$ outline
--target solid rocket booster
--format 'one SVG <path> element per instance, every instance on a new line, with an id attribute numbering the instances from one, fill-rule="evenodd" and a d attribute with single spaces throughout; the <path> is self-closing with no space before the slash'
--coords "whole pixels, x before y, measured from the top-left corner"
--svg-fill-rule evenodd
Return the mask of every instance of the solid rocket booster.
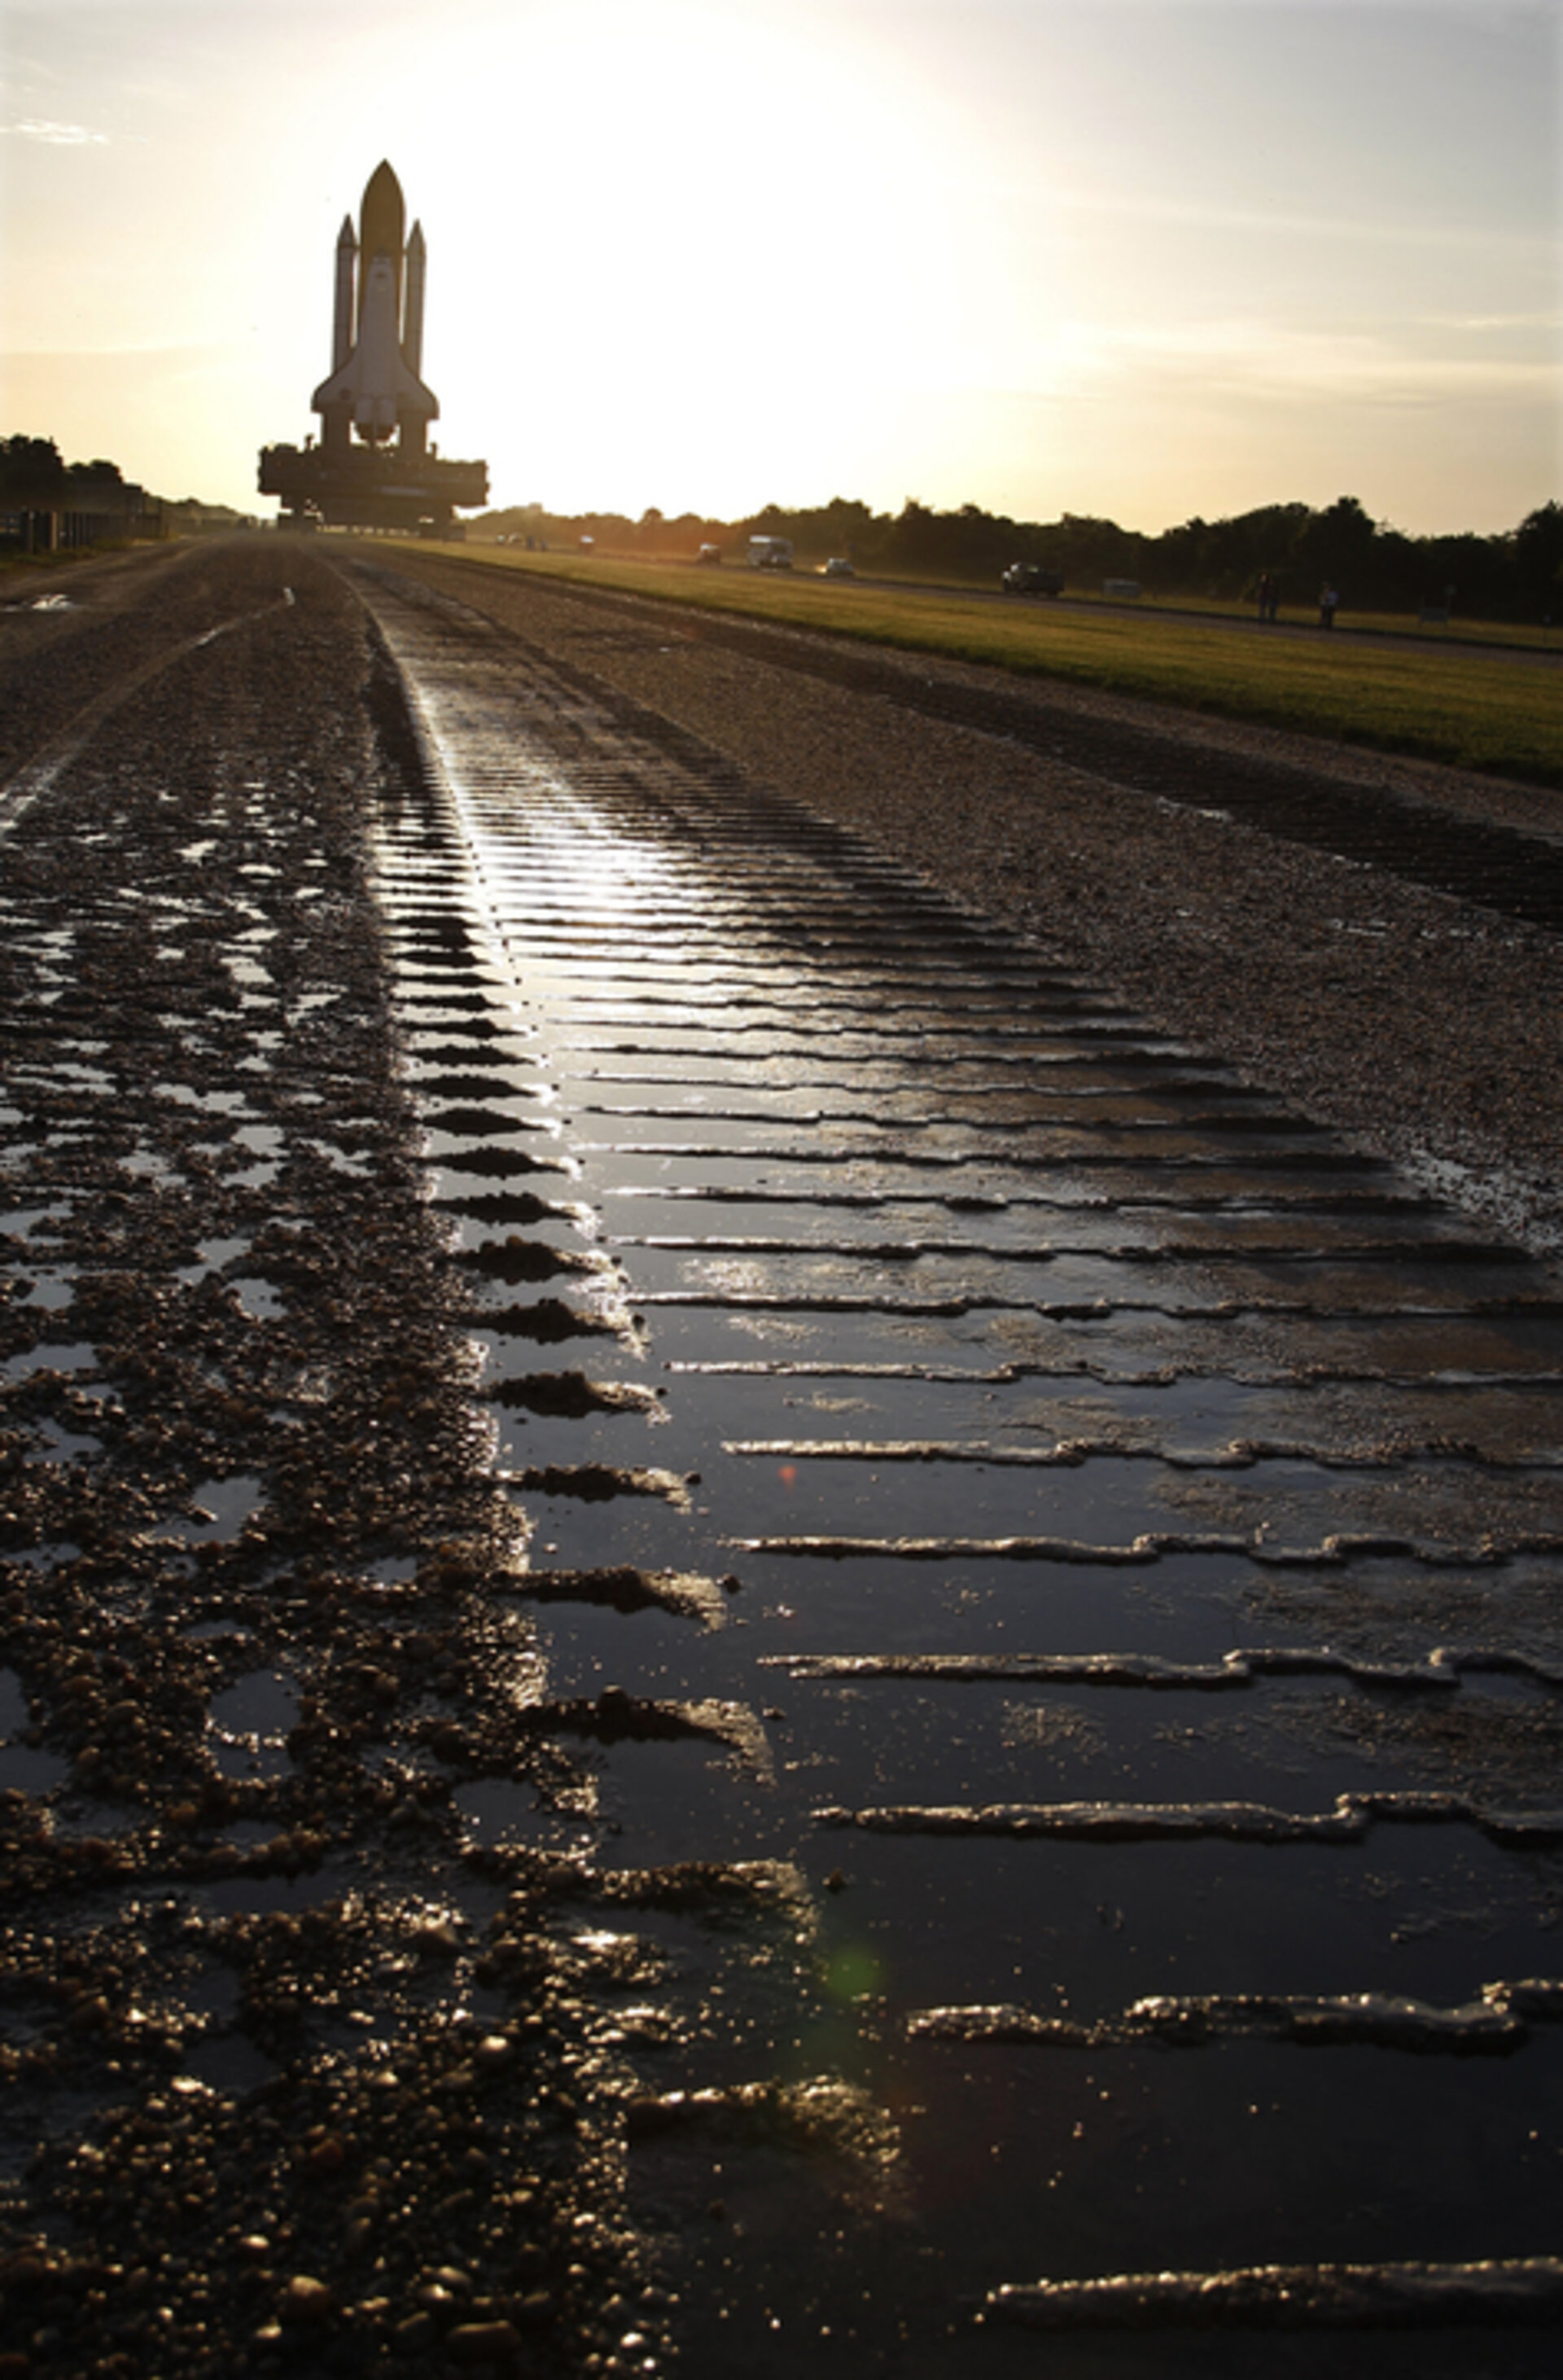
<path id="1" fill-rule="evenodd" d="M 403 357 L 409 369 L 416 374 L 421 372 L 421 361 L 426 252 L 420 224 L 416 221 L 406 249 L 406 276 L 403 327 Z"/>
<path id="2" fill-rule="evenodd" d="M 350 221 L 345 221 L 337 244 L 332 376 L 316 390 L 311 406 L 323 416 L 325 446 L 336 449 L 347 443 L 350 426 L 370 443 L 381 443 L 400 430 L 403 451 L 421 453 L 429 421 L 439 417 L 438 400 L 418 375 L 421 347 L 425 253 L 420 227 L 403 251 L 404 202 L 399 184 L 388 162 L 382 162 L 365 189 L 356 251 Z"/>
<path id="3" fill-rule="evenodd" d="M 354 339 L 354 308 L 356 267 L 357 249 L 350 217 L 345 216 L 337 245 L 332 366 L 333 372 L 340 370 L 350 354 Z"/>

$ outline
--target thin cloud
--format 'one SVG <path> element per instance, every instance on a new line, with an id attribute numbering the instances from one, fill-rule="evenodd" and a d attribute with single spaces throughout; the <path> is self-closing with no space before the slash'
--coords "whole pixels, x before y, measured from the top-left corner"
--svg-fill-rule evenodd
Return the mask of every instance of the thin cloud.
<path id="1" fill-rule="evenodd" d="M 1418 326 L 1437 331 L 1475 334 L 1494 332 L 1534 332 L 1553 335 L 1563 335 L 1563 313 L 1537 312 L 1532 313 L 1478 314 L 1431 314 L 1415 318 Z"/>
<path id="2" fill-rule="evenodd" d="M 1549 396 L 1557 382 L 1551 363 L 1522 358 L 1480 358 L 1421 353 L 1406 342 L 1346 332 L 1306 332 L 1257 319 L 1128 329 L 1119 324 L 1083 331 L 1077 351 L 1101 375 L 1131 366 L 1135 374 L 1158 373 L 1165 381 L 1190 380 L 1210 389 L 1362 402 L 1414 404 L 1473 398 L 1495 400 Z"/>
<path id="3" fill-rule="evenodd" d="M 49 119 L 27 118 L 0 127 L 0 133 L 53 146 L 108 145 L 111 138 L 108 134 L 81 126 Z"/>
<path id="4" fill-rule="evenodd" d="M 1496 237 L 1489 229 L 1446 220 L 1394 220 L 1381 216 L 1337 216 L 1225 202 L 1177 200 L 1159 194 L 1077 186 L 1059 196 L 1060 211 L 1161 224 L 1188 229 L 1290 237 L 1374 247 L 1400 244 L 1446 251 L 1450 248 L 1491 251 Z M 1504 246 L 1551 245 L 1551 237 L 1517 229 L 1501 234 Z"/>

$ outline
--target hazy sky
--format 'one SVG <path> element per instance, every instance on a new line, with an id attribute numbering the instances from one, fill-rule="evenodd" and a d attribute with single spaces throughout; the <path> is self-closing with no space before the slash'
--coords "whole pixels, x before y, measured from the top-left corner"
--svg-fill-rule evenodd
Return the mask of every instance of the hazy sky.
<path id="1" fill-rule="evenodd" d="M 318 429 L 308 398 L 329 370 L 333 242 L 380 157 L 390 157 L 430 249 L 423 375 L 442 400 L 441 451 L 489 460 L 494 502 L 737 516 L 768 502 L 975 503 L 1026 517 L 1097 512 L 1139 528 L 1349 492 L 1402 529 L 1502 529 L 1563 490 L 1559 424 L 1563 0 L 0 0 L 0 431 L 55 436 L 70 460 L 107 454 L 151 488 L 270 511 L 253 492 L 257 448 Z"/>

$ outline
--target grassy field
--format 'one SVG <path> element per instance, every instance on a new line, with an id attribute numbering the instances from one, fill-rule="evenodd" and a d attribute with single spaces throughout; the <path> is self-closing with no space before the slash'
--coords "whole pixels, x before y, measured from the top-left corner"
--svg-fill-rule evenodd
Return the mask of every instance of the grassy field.
<path id="1" fill-rule="evenodd" d="M 943 591 L 769 574 L 453 544 L 419 549 L 560 581 L 605 586 L 709 611 L 733 613 L 1201 710 L 1563 787 L 1563 672 L 1548 662 L 1430 638 L 1417 645 L 1336 635 L 1246 632 L 1186 618 L 1164 605 L 1128 612 L 1034 601 L 1002 603 Z"/>

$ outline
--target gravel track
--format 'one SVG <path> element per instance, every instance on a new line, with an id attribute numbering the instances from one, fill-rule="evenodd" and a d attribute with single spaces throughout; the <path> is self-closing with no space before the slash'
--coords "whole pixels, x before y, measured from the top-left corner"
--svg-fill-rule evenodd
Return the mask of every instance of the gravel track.
<path id="1" fill-rule="evenodd" d="M 9 2119 L 0 2168 L 0 2373 L 17 2375 L 314 2374 L 457 2367 L 579 2374 L 635 2320 L 657 2329 L 616 2205 L 600 2052 L 587 2042 L 576 1957 L 548 1927 L 563 1888 L 546 1861 L 474 1861 L 453 1797 L 473 1745 L 496 1746 L 515 1775 L 557 1779 L 563 1755 L 515 1720 L 539 1670 L 533 1630 L 503 1595 L 526 1536 L 474 1415 L 465 1289 L 427 1196 L 398 1062 L 382 926 L 368 876 L 369 816 L 395 765 L 361 607 L 307 551 L 260 540 L 72 571 L 73 609 L 0 621 L 0 678 L 15 766 L 53 750 L 60 765 L 27 804 L 0 800 L 6 1139 L 0 1317 L 0 2054 Z M 84 711 L 101 731 L 72 761 Z"/>
<path id="2" fill-rule="evenodd" d="M 594 2119 L 614 2063 L 590 2032 L 588 1954 L 563 1948 L 557 1912 L 602 1909 L 550 1859 L 463 1862 L 450 1780 L 492 1754 L 534 1643 L 493 1590 L 518 1548 L 470 1420 L 463 1293 L 421 1196 L 367 859 L 367 803 L 398 771 L 399 716 L 334 548 L 265 539 L 112 560 L 6 582 L 0 628 L 0 846 L 5 874 L 8 1196 L 0 1492 L 0 1787 L 6 2021 L 0 2043 L 15 2147 L 0 2167 L 0 2373 L 57 2375 L 497 2368 L 612 2372 L 625 2323 L 658 2354 L 672 2324 L 622 2221 L 614 2157 Z M 1556 831 L 1557 797 L 918 662 L 878 660 L 869 691 L 814 673 L 808 639 L 718 635 L 671 609 L 565 595 L 384 546 L 372 561 L 418 575 L 889 849 L 1125 997 L 1545 1249 L 1563 1245 L 1557 938 L 1202 812 L 1222 767 L 1285 761 L 1537 832 Z M 907 708 L 897 677 L 922 699 L 932 678 L 1047 714 L 1058 750 Z M 226 1693 L 272 1671 L 290 1713 L 272 1744 L 217 1746 L 207 1721 Z M 1163 738 L 1169 776 L 1130 784 L 1109 765 L 1111 735 Z M 702 1876 L 618 1872 L 619 1906 L 700 1896 Z M 261 2064 L 230 2097 L 236 2033 Z M 48 800 L 5 801 L 46 762 Z M 73 1814 L 60 1825 L 46 1796 L 64 1775 Z M 553 1777 L 556 1746 L 516 1752 Z M 21 608 L 56 588 L 75 609 Z"/>

